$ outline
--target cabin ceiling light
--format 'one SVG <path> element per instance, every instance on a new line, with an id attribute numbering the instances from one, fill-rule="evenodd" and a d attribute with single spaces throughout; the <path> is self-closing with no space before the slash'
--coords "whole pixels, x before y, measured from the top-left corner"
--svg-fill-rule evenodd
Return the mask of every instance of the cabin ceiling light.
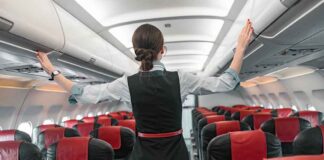
<path id="1" fill-rule="evenodd" d="M 143 5 L 139 4 L 139 1 L 129 0 L 119 0 L 115 1 L 111 0 L 74 0 L 86 11 L 103 26 L 109 26 L 121 23 L 146 19 L 166 18 L 170 17 L 189 16 L 212 16 L 223 17 L 227 16 L 235 0 L 204 0 L 203 2 L 199 1 L 177 0 L 172 1 L 158 0 L 153 1 L 151 0 L 144 0 L 140 1 Z"/>

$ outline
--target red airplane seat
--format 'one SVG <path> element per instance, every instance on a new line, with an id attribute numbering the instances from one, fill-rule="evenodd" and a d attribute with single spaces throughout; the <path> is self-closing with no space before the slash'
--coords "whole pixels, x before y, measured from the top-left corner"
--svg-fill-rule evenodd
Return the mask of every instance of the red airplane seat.
<path id="1" fill-rule="evenodd" d="M 293 153 L 293 148 L 292 144 L 294 140 L 298 133 L 306 129 L 311 128 L 311 123 L 306 120 L 301 118 L 293 117 L 288 117 L 284 118 L 277 118 L 269 120 L 263 123 L 261 127 L 261 129 L 265 132 L 267 132 L 272 134 L 276 136 L 280 139 L 282 147 L 282 151 L 284 155 L 289 155 Z"/>
<path id="2" fill-rule="evenodd" d="M 31 138 L 27 133 L 17 130 L 3 130 L 1 131 L 0 132 L 0 142 L 5 141 L 21 141 L 30 142 L 31 144 L 32 140 Z"/>
<path id="3" fill-rule="evenodd" d="M 245 117 L 245 118 L 241 121 L 246 123 L 250 126 L 252 130 L 256 130 L 260 128 L 262 123 L 264 123 L 264 122 L 269 120 L 273 118 L 271 113 L 267 113 L 257 112 L 259 113 L 254 113 Z"/>
<path id="4" fill-rule="evenodd" d="M 115 155 L 115 159 L 123 159 L 128 158 L 133 149 L 135 142 L 135 135 L 133 131 L 128 128 L 124 127 L 116 126 L 109 126 L 107 127 L 102 127 L 98 129 L 94 130 L 90 133 L 91 137 L 100 139 L 105 141 L 111 145 L 114 150 Z"/>
<path id="5" fill-rule="evenodd" d="M 118 122 L 118 126 L 126 127 L 130 129 L 135 133 L 136 131 L 136 121 L 133 119 L 129 119 L 131 120 L 119 120 Z"/>
<path id="6" fill-rule="evenodd" d="M 73 126 L 80 123 L 85 123 L 81 120 L 71 119 L 72 120 L 68 120 L 64 121 L 64 127 L 71 128 L 73 128 Z"/>
<path id="7" fill-rule="evenodd" d="M 105 115 L 101 115 L 101 116 L 96 117 L 96 121 L 95 122 L 103 126 L 114 126 L 118 124 L 118 120 L 111 118 Z"/>
<path id="8" fill-rule="evenodd" d="M 4 142 L 0 142 L 0 159 L 3 160 L 42 160 L 42 156 L 37 146 L 31 143 L 23 141 L 2 141 Z"/>
<path id="9" fill-rule="evenodd" d="M 79 132 L 80 136 L 85 137 L 89 137 L 90 132 L 100 127 L 101 127 L 101 125 L 96 123 L 81 123 L 79 124 L 75 124 L 77 125 L 73 126 L 73 129 L 75 129 Z"/>
<path id="10" fill-rule="evenodd" d="M 208 124 L 204 127 L 203 128 L 201 132 L 200 144 L 202 144 L 200 146 L 202 158 L 203 160 L 207 158 L 207 147 L 210 141 L 214 138 L 221 135 L 231 132 L 238 131 L 242 131 L 251 130 L 249 126 L 245 123 L 237 121 L 221 121 L 219 122 L 215 122 Z"/>
<path id="11" fill-rule="evenodd" d="M 297 135 L 293 143 L 293 153 L 296 155 L 311 155 L 324 154 L 324 126 L 319 126 L 311 128 L 305 130 Z"/>
<path id="12" fill-rule="evenodd" d="M 275 109 L 271 112 L 273 115 L 273 117 L 277 117 L 281 118 L 284 117 L 288 117 L 294 113 L 293 109 L 289 108 L 278 108 L 280 109 Z"/>
<path id="13" fill-rule="evenodd" d="M 312 127 L 317 127 L 315 126 L 321 125 L 321 123 L 323 119 L 323 113 L 318 111 L 301 111 L 297 112 L 291 115 L 293 116 L 303 118 L 309 121 L 310 123 L 311 121 Z"/>
<path id="14" fill-rule="evenodd" d="M 88 137 L 73 137 L 71 138 L 64 138 L 53 144 L 48 148 L 47 153 L 47 160 L 113 160 L 114 154 L 113 150 L 110 144 L 102 140 L 97 139 Z"/>
<path id="15" fill-rule="evenodd" d="M 207 148 L 207 159 L 210 160 L 263 160 L 263 158 L 268 158 L 277 157 L 281 156 L 281 149 L 280 140 L 273 135 L 269 133 L 263 132 L 260 130 L 255 130 L 253 131 L 240 131 L 227 133 L 223 135 L 218 136 L 212 140 L 209 144 Z"/>
<path id="16" fill-rule="evenodd" d="M 274 110 L 272 109 L 260 109 L 259 111 L 262 113 L 270 113 Z"/>
<path id="17" fill-rule="evenodd" d="M 61 139 L 68 137 L 78 137 L 80 136 L 78 132 L 74 129 L 68 128 L 59 127 L 61 128 L 53 128 L 47 129 L 39 134 L 38 137 L 38 141 L 36 144 L 39 148 L 40 149 L 44 159 L 45 157 L 46 159 L 46 153 L 48 148 L 51 144 L 55 143 Z"/>
<path id="18" fill-rule="evenodd" d="M 113 118 L 119 120 L 124 120 L 124 117 L 117 112 L 112 112 L 107 115 L 107 116 L 111 118 Z"/>
<path id="19" fill-rule="evenodd" d="M 35 145 L 37 142 L 38 135 L 41 131 L 42 132 L 47 129 L 51 128 L 55 128 L 62 127 L 62 126 L 55 124 L 49 124 L 45 125 L 40 125 L 33 129 L 32 140 Z"/>
<path id="20" fill-rule="evenodd" d="M 240 110 L 240 111 L 232 113 L 231 118 L 234 120 L 238 120 L 240 121 L 247 116 L 257 112 L 258 111 L 252 110 Z"/>

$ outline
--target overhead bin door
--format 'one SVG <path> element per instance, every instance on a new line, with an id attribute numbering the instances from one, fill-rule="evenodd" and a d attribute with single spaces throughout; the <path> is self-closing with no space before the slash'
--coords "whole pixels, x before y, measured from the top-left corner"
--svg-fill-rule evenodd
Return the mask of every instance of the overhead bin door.
<path id="1" fill-rule="evenodd" d="M 12 25 L 9 31 L 11 33 L 22 37 L 40 44 L 53 49 L 62 49 L 64 42 L 64 38 L 61 26 L 55 9 L 51 0 L 24 0 L 20 1 L 16 0 L 0 0 L 0 17 L 12 22 Z"/>

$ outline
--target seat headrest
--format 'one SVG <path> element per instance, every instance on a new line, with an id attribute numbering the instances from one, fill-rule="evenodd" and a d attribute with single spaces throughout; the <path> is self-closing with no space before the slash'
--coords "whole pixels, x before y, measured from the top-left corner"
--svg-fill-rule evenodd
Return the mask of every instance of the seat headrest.
<path id="1" fill-rule="evenodd" d="M 96 119 L 95 117 L 83 117 L 82 120 L 83 122 L 88 123 L 95 123 Z"/>
<path id="2" fill-rule="evenodd" d="M 114 150 L 116 159 L 119 159 L 127 157 L 132 151 L 135 143 L 135 136 L 134 132 L 130 129 L 125 127 L 115 126 L 108 126 L 106 127 L 102 127 L 93 131 L 90 133 L 91 137 L 100 139 L 105 141 L 111 145 Z"/>
<path id="3" fill-rule="evenodd" d="M 32 141 L 30 136 L 26 133 L 18 130 L 3 130 L 1 131 L 0 132 L 0 141 L 23 141 L 30 142 Z"/>
<path id="4" fill-rule="evenodd" d="M 96 123 L 78 123 L 80 124 L 76 124 L 73 128 L 77 130 L 79 132 L 80 136 L 83 136 L 88 137 L 91 131 L 100 127 L 101 127 L 101 125 Z"/>
<path id="5" fill-rule="evenodd" d="M 120 120 L 118 121 L 118 125 L 121 126 L 129 128 L 135 132 L 136 132 L 136 123 L 134 119 L 129 119 L 131 120 Z"/>
<path id="6" fill-rule="evenodd" d="M 263 131 L 271 133 L 275 135 L 283 142 L 293 142 L 294 139 L 299 132 L 304 130 L 310 128 L 311 126 L 310 122 L 301 118 L 293 117 L 287 117 L 283 118 L 277 118 L 269 120 L 263 123 L 264 124 L 260 127 Z"/>
<path id="7" fill-rule="evenodd" d="M 41 160 L 42 158 L 42 156 L 39 150 L 35 145 L 28 142 L 20 141 L 3 141 L 5 142 L 0 142 L 0 159 L 7 160 Z"/>
<path id="8" fill-rule="evenodd" d="M 247 116 L 252 114 L 257 112 L 254 110 L 239 110 L 241 111 L 234 112 L 231 117 L 232 117 L 232 119 L 241 121 L 241 120 Z"/>
<path id="9" fill-rule="evenodd" d="M 108 114 L 108 117 L 113 118 L 118 120 L 122 120 L 125 118 L 123 116 L 116 112 L 112 112 Z"/>
<path id="10" fill-rule="evenodd" d="M 270 113 L 274 110 L 272 109 L 261 109 L 260 112 L 265 113 Z"/>
<path id="11" fill-rule="evenodd" d="M 209 116 L 205 117 L 205 118 L 207 122 L 207 124 L 214 122 L 221 121 L 225 121 L 226 120 L 224 115 L 212 115 L 214 116 Z"/>
<path id="12" fill-rule="evenodd" d="M 264 158 L 268 158 L 281 156 L 281 146 L 280 142 L 276 137 L 271 134 L 263 132 L 259 130 L 253 131 L 245 131 L 231 132 L 217 137 L 212 140 L 208 146 L 207 152 L 209 157 L 208 159 L 236 160 L 261 160 Z"/>
<path id="13" fill-rule="evenodd" d="M 323 154 L 324 146 L 324 126 L 318 126 L 316 127 L 307 129 L 297 135 L 293 143 L 293 151 L 295 155 L 306 155 L 319 154 Z"/>
<path id="14" fill-rule="evenodd" d="M 105 116 L 98 116 L 96 122 L 97 123 L 103 126 L 109 126 L 116 125 L 117 121 L 117 120 L 107 117 L 109 116 L 103 115 Z"/>
<path id="15" fill-rule="evenodd" d="M 264 114 L 255 114 L 251 115 L 253 116 L 253 125 L 254 129 L 259 129 L 261 126 L 261 124 L 268 120 L 272 119 L 272 114 L 270 113 L 264 113 L 266 114 L 262 113 Z"/>
<path id="16" fill-rule="evenodd" d="M 94 139 L 87 137 L 74 137 L 72 138 L 65 138 L 60 140 L 56 143 L 51 145 L 49 149 L 47 151 L 47 160 L 100 160 L 98 159 L 105 160 L 112 160 L 113 158 L 113 150 L 109 144 L 103 141 L 98 139 Z"/>
<path id="17" fill-rule="evenodd" d="M 79 123 L 83 123 L 83 121 L 74 119 L 70 119 L 72 120 L 68 120 L 64 121 L 64 126 L 68 128 L 73 128 L 73 126 Z"/>
<path id="18" fill-rule="evenodd" d="M 62 126 L 55 124 L 49 124 L 47 125 L 40 125 L 35 128 L 34 128 L 32 136 L 33 142 L 35 145 L 37 142 L 38 134 L 41 132 L 45 131 L 46 129 L 53 128 L 57 128 Z"/>
<path id="19" fill-rule="evenodd" d="M 312 127 L 314 127 L 320 125 L 323 118 L 323 113 L 318 111 L 300 111 L 296 113 L 292 116 L 297 116 L 304 119 L 308 120 L 312 125 Z"/>
<path id="20" fill-rule="evenodd" d="M 292 113 L 293 115 L 293 110 L 290 108 L 278 108 L 280 109 L 276 109 L 272 111 L 273 116 L 276 117 L 282 118 L 285 117 L 289 117 Z"/>
<path id="21" fill-rule="evenodd" d="M 65 137 L 75 137 L 79 136 L 79 134 L 76 130 L 69 128 L 51 128 L 41 132 L 38 136 L 38 140 L 37 145 L 41 150 L 46 149 L 52 144 L 57 142 L 59 140 Z"/>
<path id="22" fill-rule="evenodd" d="M 216 131 L 216 135 L 221 135 L 226 133 L 236 131 L 240 131 L 241 129 L 240 123 L 241 124 L 239 121 L 223 121 L 221 122 L 215 122 Z"/>

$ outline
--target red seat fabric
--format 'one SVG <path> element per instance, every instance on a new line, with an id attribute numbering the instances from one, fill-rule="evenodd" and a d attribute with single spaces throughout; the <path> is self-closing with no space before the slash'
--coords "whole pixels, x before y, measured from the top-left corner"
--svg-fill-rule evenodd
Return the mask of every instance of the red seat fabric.
<path id="1" fill-rule="evenodd" d="M 122 115 L 116 112 L 112 112 L 108 114 L 108 118 L 109 117 L 119 120 L 123 120 L 124 118 Z"/>
<path id="2" fill-rule="evenodd" d="M 112 124 L 112 119 L 107 116 L 103 115 L 104 116 L 98 116 L 96 122 L 97 123 L 103 126 L 111 126 Z"/>
<path id="3" fill-rule="evenodd" d="M 224 121 L 222 122 L 215 122 L 216 126 L 217 126 L 216 131 L 216 135 L 221 135 L 226 133 L 235 131 L 239 131 L 241 130 L 240 123 L 239 121 Z"/>
<path id="4" fill-rule="evenodd" d="M 312 155 L 314 156 L 310 155 L 304 155 L 300 156 L 292 156 L 288 157 L 272 158 L 267 160 L 322 160 L 324 159 L 324 155 Z"/>
<path id="5" fill-rule="evenodd" d="M 257 160 L 262 160 L 262 159 L 267 157 L 267 146 L 266 137 L 263 131 L 258 130 L 256 131 L 251 131 L 235 132 L 231 132 L 230 134 L 231 144 L 231 148 L 232 160 L 252 160 L 250 159 Z"/>
<path id="6" fill-rule="evenodd" d="M 72 119 L 70 120 L 64 121 L 64 126 L 69 128 L 73 128 L 73 126 L 79 123 L 83 123 L 84 122 L 79 120 L 73 119 Z"/>
<path id="7" fill-rule="evenodd" d="M 216 115 L 212 116 L 209 116 L 205 117 L 207 121 L 208 124 L 213 122 L 224 121 L 225 121 L 225 116 L 223 115 Z"/>
<path id="8" fill-rule="evenodd" d="M 100 125 L 96 123 L 82 123 L 75 125 L 73 128 L 77 130 L 79 132 L 80 136 L 86 137 L 91 136 L 89 135 L 91 131 L 100 127 L 102 125 Z"/>
<path id="9" fill-rule="evenodd" d="M 277 118 L 279 119 L 275 119 L 275 132 L 277 137 L 283 142 L 293 142 L 293 141 L 296 136 L 300 131 L 300 123 L 298 118 Z"/>
<path id="10" fill-rule="evenodd" d="M 110 145 L 107 143 L 101 140 L 87 137 L 74 137 L 72 138 L 64 138 L 60 140 L 56 143 L 51 145 L 49 149 L 47 151 L 47 160 L 112 160 L 113 158 L 113 151 Z"/>
<path id="11" fill-rule="evenodd" d="M 261 109 L 260 112 L 265 113 L 270 113 L 274 110 L 272 109 Z"/>
<path id="12" fill-rule="evenodd" d="M 292 115 L 295 116 L 308 120 L 312 125 L 312 127 L 314 127 L 322 124 L 321 123 L 321 122 L 323 118 L 323 113 L 318 111 L 300 111 Z"/>
<path id="13" fill-rule="evenodd" d="M 33 143 L 36 144 L 38 139 L 37 140 L 39 133 L 40 133 L 46 130 L 46 129 L 53 128 L 57 128 L 62 126 L 55 124 L 49 124 L 47 125 L 40 125 L 35 128 L 34 128 L 32 136 L 33 136 Z"/>
<path id="14" fill-rule="evenodd" d="M 268 114 L 260 114 L 257 113 L 252 115 L 253 117 L 253 127 L 254 129 L 258 129 L 260 128 L 262 123 L 268 120 L 272 119 L 272 115 L 270 113 Z"/>
<path id="15" fill-rule="evenodd" d="M 129 128 L 135 132 L 136 132 L 136 124 L 135 120 L 131 119 L 129 120 L 120 120 L 118 121 L 118 125 L 121 126 Z"/>
<path id="16" fill-rule="evenodd" d="M 294 111 L 290 108 L 281 108 L 279 109 L 275 109 L 274 112 L 276 112 L 276 116 L 280 118 L 287 117 L 289 117 L 293 112 Z"/>
<path id="17" fill-rule="evenodd" d="M 0 145 L 0 159 L 3 160 L 7 160 L 5 159 L 12 160 L 19 160 L 19 149 L 21 142 L 19 141 L 9 141 L 5 142 L 1 142 Z"/>

